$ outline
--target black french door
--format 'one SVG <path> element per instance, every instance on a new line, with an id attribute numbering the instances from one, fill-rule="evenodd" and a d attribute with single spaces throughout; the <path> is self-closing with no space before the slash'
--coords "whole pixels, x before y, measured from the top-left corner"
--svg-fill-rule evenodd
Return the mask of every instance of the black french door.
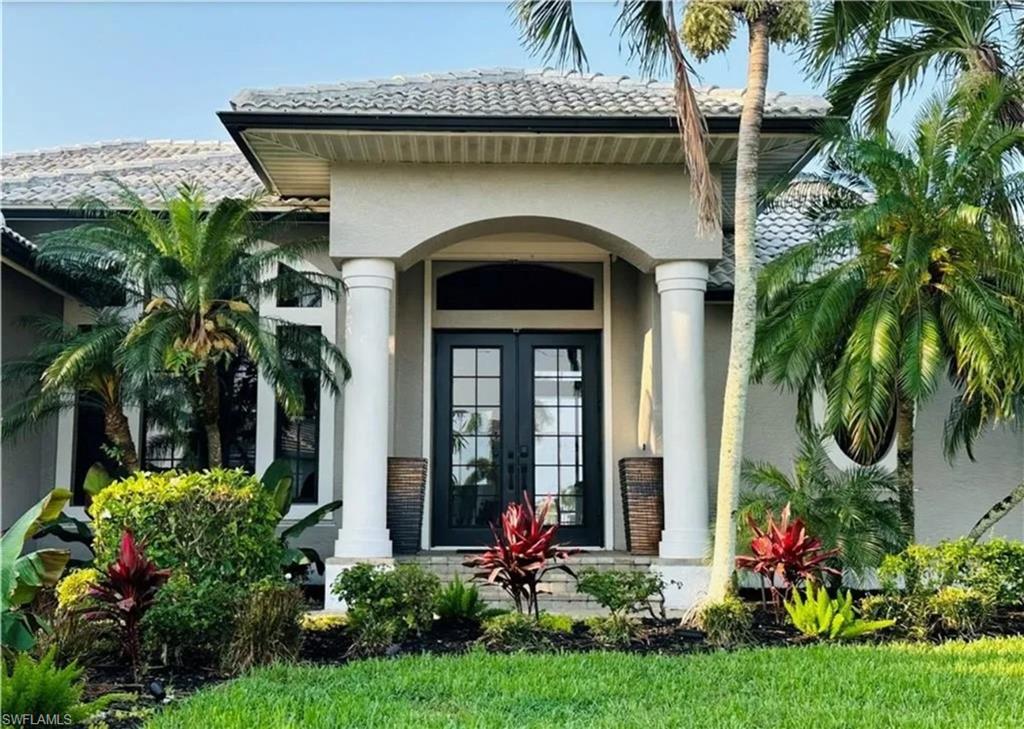
<path id="1" fill-rule="evenodd" d="M 559 525 L 559 542 L 598 547 L 604 542 L 602 518 L 600 332 L 494 332 L 440 331 L 435 334 L 434 433 L 432 537 L 434 545 L 476 547 L 490 539 L 489 523 L 497 521 L 506 504 L 527 497 L 537 505 L 552 498 L 548 520 Z"/>

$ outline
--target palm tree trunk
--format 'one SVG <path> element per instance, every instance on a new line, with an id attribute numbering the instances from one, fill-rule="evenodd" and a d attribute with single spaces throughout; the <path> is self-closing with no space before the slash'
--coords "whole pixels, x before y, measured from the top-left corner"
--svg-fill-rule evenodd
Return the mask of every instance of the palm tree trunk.
<path id="1" fill-rule="evenodd" d="M 219 384 L 216 365 L 208 362 L 201 375 L 199 392 L 200 396 L 200 413 L 207 440 L 207 463 L 210 468 L 220 467 L 223 462 L 221 436 L 219 428 L 220 397 Z"/>
<path id="2" fill-rule="evenodd" d="M 1018 505 L 1024 502 L 1024 481 L 1013 489 L 1010 494 L 990 508 L 978 521 L 972 528 L 967 537 L 971 542 L 976 542 L 990 529 Z"/>
<path id="3" fill-rule="evenodd" d="M 896 473 L 899 508 L 906 535 L 909 540 L 913 542 L 915 535 L 914 474 L 914 406 L 900 397 L 897 407 L 896 438 L 897 458 L 897 469 Z"/>
<path id="4" fill-rule="evenodd" d="M 730 352 L 724 400 L 718 475 L 717 508 L 711 578 L 708 595 L 708 601 L 719 601 L 729 592 L 735 562 L 736 540 L 735 516 L 739 494 L 745 413 L 756 326 L 756 271 L 755 244 L 760 136 L 769 66 L 769 18 L 764 15 L 749 24 L 748 70 L 744 102 L 738 130 L 735 206 L 735 271 Z"/>
<path id="5" fill-rule="evenodd" d="M 121 463 L 130 474 L 139 470 L 139 463 L 138 452 L 132 436 L 127 417 L 120 405 L 107 405 L 104 409 L 104 433 L 107 440 L 115 446 L 119 453 Z"/>

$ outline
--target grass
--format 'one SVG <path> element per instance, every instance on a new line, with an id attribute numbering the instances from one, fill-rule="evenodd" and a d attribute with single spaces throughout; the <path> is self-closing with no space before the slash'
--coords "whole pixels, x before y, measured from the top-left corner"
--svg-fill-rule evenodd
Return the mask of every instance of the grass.
<path id="1" fill-rule="evenodd" d="M 899 727 L 1018 728 L 1024 726 L 1024 639 L 1015 638 L 939 645 L 818 645 L 799 648 L 750 650 L 679 657 L 642 656 L 620 653 L 541 655 L 496 655 L 476 652 L 460 657 L 422 657 L 358 662 L 341 667 L 276 666 L 199 693 L 148 722 L 150 729 L 262 727 L 317 729 L 332 727 L 517 727 L 707 727 L 838 728 Z"/>

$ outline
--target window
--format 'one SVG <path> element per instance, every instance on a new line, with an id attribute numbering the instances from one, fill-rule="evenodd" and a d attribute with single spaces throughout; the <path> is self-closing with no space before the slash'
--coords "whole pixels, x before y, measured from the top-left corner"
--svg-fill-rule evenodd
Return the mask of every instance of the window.
<path id="1" fill-rule="evenodd" d="M 480 265 L 452 272 L 439 277 L 436 286 L 437 309 L 444 310 L 591 310 L 595 307 L 593 278 L 552 266 L 516 263 Z"/>
<path id="2" fill-rule="evenodd" d="M 293 485 L 293 503 L 317 503 L 320 419 L 320 384 L 317 372 L 307 372 L 303 377 L 303 410 L 299 415 L 289 416 L 279 404 L 276 409 L 274 447 L 275 459 L 284 459 L 290 463 Z M 278 334 L 284 338 L 304 331 L 313 334 L 319 334 L 319 327 L 282 327 Z"/>
<path id="3" fill-rule="evenodd" d="M 74 425 L 76 434 L 74 454 L 72 485 L 72 506 L 88 506 L 89 498 L 84 489 L 84 482 L 89 469 L 98 462 L 111 474 L 117 474 L 119 467 L 117 462 L 108 455 L 103 408 L 94 395 L 83 392 L 78 395 Z"/>
<path id="4" fill-rule="evenodd" d="M 320 307 L 322 303 L 322 297 L 321 290 L 310 283 L 296 272 L 293 268 L 280 264 L 278 274 L 277 306 L 283 308 L 313 308 Z"/>

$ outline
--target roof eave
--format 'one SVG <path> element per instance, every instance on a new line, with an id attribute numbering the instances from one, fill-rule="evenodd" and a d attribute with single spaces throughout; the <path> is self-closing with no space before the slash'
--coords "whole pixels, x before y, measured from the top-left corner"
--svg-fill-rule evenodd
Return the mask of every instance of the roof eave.
<path id="1" fill-rule="evenodd" d="M 674 117 L 632 116 L 484 116 L 460 115 L 360 114 L 314 112 L 220 111 L 218 116 L 231 135 L 249 128 L 275 129 L 327 129 L 377 131 L 515 132 L 595 134 L 676 133 L 677 125 Z M 763 119 L 762 130 L 766 133 L 816 134 L 819 124 L 832 117 L 814 115 L 810 116 L 768 116 Z M 706 116 L 708 130 L 711 135 L 738 133 L 739 116 Z"/>

